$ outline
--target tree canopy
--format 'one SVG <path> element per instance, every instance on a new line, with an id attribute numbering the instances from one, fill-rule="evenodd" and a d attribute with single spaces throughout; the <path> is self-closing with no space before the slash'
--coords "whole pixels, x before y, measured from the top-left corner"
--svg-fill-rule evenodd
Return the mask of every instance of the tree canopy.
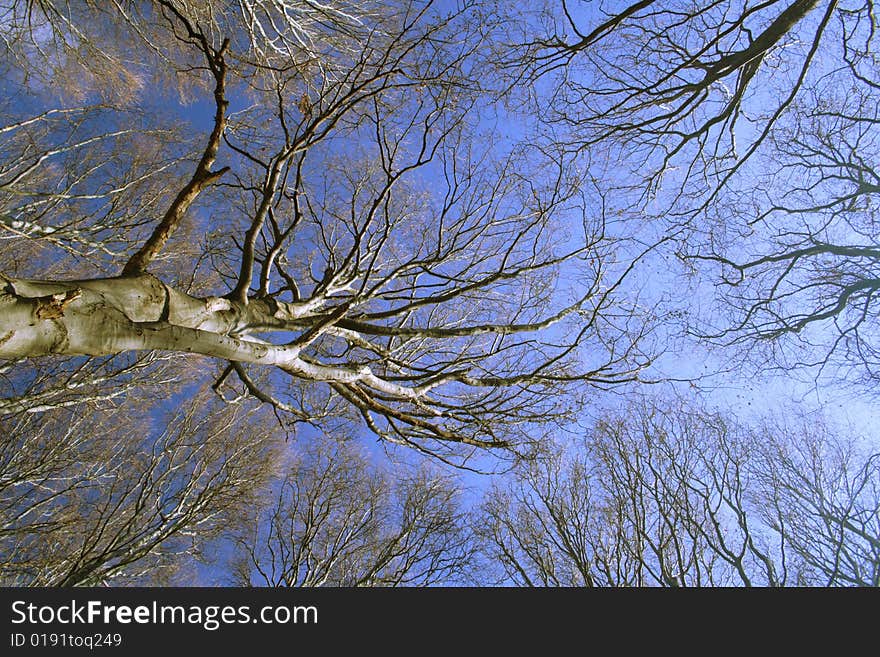
<path id="1" fill-rule="evenodd" d="M 770 419 L 730 417 L 700 397 L 720 373 L 694 374 L 694 355 L 710 354 L 751 380 L 767 372 L 811 378 L 871 398 L 877 374 L 878 132 L 877 14 L 871 0 L 548 1 L 515 8 L 492 0 L 121 0 L 0 2 L 0 422 L 0 542 L 7 552 L 0 578 L 17 585 L 165 581 L 217 539 L 235 546 L 228 581 L 265 585 L 428 584 L 477 578 L 466 562 L 485 558 L 498 581 L 566 585 L 877 584 L 876 449 L 860 450 L 838 425 Z M 454 475 L 398 463 L 399 478 L 345 441 L 373 441 L 394 458 L 418 458 L 479 470 L 488 454 L 512 471 L 470 510 Z M 676 394 L 643 404 L 647 387 L 680 385 Z M 570 451 L 559 440 L 572 433 L 589 436 Z"/>
<path id="2" fill-rule="evenodd" d="M 33 256 L 6 269 L 0 357 L 29 359 L 50 354 L 99 357 L 153 350 L 210 356 L 220 363 L 213 382 L 219 394 L 249 395 L 296 422 L 352 415 L 381 438 L 441 455 L 447 444 L 518 449 L 529 442 L 529 426 L 568 412 L 561 390 L 571 384 L 611 385 L 635 379 L 651 358 L 641 345 L 649 317 L 616 292 L 635 263 L 616 255 L 632 248 L 592 208 L 594 191 L 580 184 L 576 164 L 551 144 L 494 138 L 499 126 L 491 124 L 494 91 L 478 78 L 486 38 L 466 9 L 444 10 L 418 2 L 329 11 L 313 17 L 319 5 L 276 2 L 196 7 L 170 1 L 64 11 L 38 3 L 10 10 L 7 44 L 11 54 L 23 49 L 22 60 L 7 59 L 12 74 L 6 124 L 5 216 L 10 248 L 34 248 Z M 78 85 L 76 104 L 33 74 L 34 59 L 42 59 L 66 85 Z M 187 115 L 206 123 L 203 130 L 180 130 Z M 196 111 L 212 99 L 211 121 Z M 103 85 L 109 66 L 114 84 Z"/>

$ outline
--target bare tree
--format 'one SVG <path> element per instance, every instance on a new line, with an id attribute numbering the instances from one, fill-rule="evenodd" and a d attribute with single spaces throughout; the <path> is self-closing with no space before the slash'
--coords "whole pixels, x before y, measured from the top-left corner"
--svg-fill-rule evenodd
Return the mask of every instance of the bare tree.
<path id="1" fill-rule="evenodd" d="M 821 49 L 833 38 L 828 29 L 838 10 L 839 2 L 816 0 L 775 0 L 759 3 L 726 1 L 709 3 L 680 2 L 676 0 L 641 0 L 616 11 L 591 7 L 589 3 L 562 0 L 545 8 L 545 34 L 521 40 L 508 59 L 519 66 L 527 80 L 553 75 L 558 84 L 548 103 L 547 119 L 573 129 L 566 137 L 581 149 L 603 142 L 623 143 L 639 158 L 642 187 L 653 192 L 670 169 L 684 169 L 685 176 L 672 176 L 681 183 L 699 183 L 712 199 L 717 181 L 725 182 L 755 153 L 802 90 L 809 70 Z"/>
<path id="2" fill-rule="evenodd" d="M 204 391 L 162 423 L 165 428 L 149 429 L 149 415 L 137 412 L 133 399 L 113 411 L 105 408 L 90 416 L 64 409 L 39 413 L 20 413 L 4 422 L 0 463 L 0 579 L 8 586 L 57 586 L 160 582 L 186 559 L 198 558 L 200 545 L 236 522 L 270 472 L 272 450 L 268 432 L 239 406 L 216 407 L 210 403 L 210 391 Z"/>
<path id="3" fill-rule="evenodd" d="M 755 430 L 732 424 L 718 415 L 681 404 L 639 404 L 595 425 L 582 452 L 557 453 L 521 473 L 515 483 L 492 490 L 484 503 L 480 531 L 490 563 L 494 561 L 502 581 L 525 585 L 558 586 L 704 586 L 877 585 L 877 455 L 862 456 L 852 442 L 833 435 L 815 420 L 801 427 L 777 423 Z M 833 448 L 848 450 L 844 459 L 826 459 Z"/>
<path id="4" fill-rule="evenodd" d="M 677 252 L 698 282 L 717 282 L 717 304 L 706 304 L 709 313 L 691 316 L 688 328 L 694 336 L 727 346 L 741 344 L 743 352 L 784 370 L 803 365 L 844 378 L 875 379 L 877 370 L 875 206 L 879 187 L 875 169 L 878 89 L 876 50 L 877 18 L 872 1 L 778 0 L 763 2 L 648 0 L 607 7 L 593 3 L 562 0 L 550 2 L 523 22 L 509 48 L 501 51 L 508 69 L 568 149 L 580 150 L 593 162 L 607 158 L 616 207 L 654 216 L 677 238 Z"/>
<path id="5" fill-rule="evenodd" d="M 551 426 L 577 417 L 586 393 L 644 379 L 661 349 L 654 332 L 669 297 L 676 309 L 693 301 L 635 272 L 666 245 L 702 282 L 711 271 L 721 304 L 687 326 L 695 336 L 728 345 L 768 344 L 777 366 L 853 364 L 870 380 L 876 374 L 876 231 L 878 93 L 875 11 L 867 0 L 637 1 L 609 13 L 598 3 L 565 2 L 493 16 L 491 3 L 271 0 L 74 2 L 0 2 L 0 370 L 9 440 L 2 453 L 4 579 L 14 583 L 92 583 L 139 576 L 197 548 L 191 532 L 211 538 L 221 508 L 261 485 L 269 442 L 245 444 L 241 421 L 257 404 L 289 432 L 305 422 L 334 437 L 366 430 L 383 439 L 465 466 L 482 447 L 536 459 L 486 500 L 481 531 L 508 582 L 551 585 L 876 584 L 876 458 L 861 459 L 817 430 L 806 443 L 780 425 L 769 440 L 714 413 L 686 407 L 637 406 L 594 427 L 583 454 L 540 454 Z M 271 510 L 258 512 L 239 543 L 238 582 L 280 585 L 437 583 L 459 578 L 472 548 L 451 482 L 421 473 L 393 482 L 347 446 L 308 452 L 276 482 Z M 203 390 L 169 427 L 139 437 L 136 420 L 167 410 L 158 390 Z M 521 128 L 504 127 L 522 110 L 531 113 Z M 133 398 L 150 410 L 122 413 Z"/>
<path id="6" fill-rule="evenodd" d="M 754 476 L 757 500 L 765 522 L 784 539 L 782 567 L 788 569 L 794 584 L 818 586 L 840 585 L 877 587 L 880 583 L 880 453 L 874 451 L 865 456 L 865 446 L 835 434 L 821 424 L 807 420 L 790 426 L 768 423 L 762 430 Z"/>
<path id="7" fill-rule="evenodd" d="M 495 149 L 481 132 L 487 101 L 470 67 L 483 35 L 466 10 L 448 12 L 425 2 L 403 2 L 354 15 L 344 6 L 302 2 L 241 2 L 234 11 L 161 0 L 141 6 L 119 2 L 94 13 L 88 6 L 60 14 L 51 3 L 31 3 L 6 46 L 26 66 L 23 50 L 42 50 L 50 61 L 61 60 L 72 47 L 99 49 L 115 62 L 121 34 L 143 52 L 150 83 L 181 78 L 192 92 L 206 85 L 213 95 L 212 117 L 198 147 L 175 126 L 151 125 L 152 114 L 94 92 L 81 107 L 50 107 L 42 96 L 25 116 L 11 116 L 4 128 L 10 161 L 4 185 L 13 200 L 5 214 L 13 245 L 25 242 L 39 254 L 16 268 L 41 279 L 7 272 L 0 301 L 0 357 L 13 360 L 53 355 L 107 356 L 146 349 L 206 355 L 228 363 L 214 386 L 224 396 L 251 395 L 292 421 L 318 422 L 327 417 L 354 417 L 382 438 L 447 457 L 449 446 L 514 448 L 530 441 L 529 424 L 570 413 L 562 390 L 581 383 L 606 386 L 635 379 L 652 360 L 646 336 L 653 313 L 622 295 L 621 284 L 650 247 L 608 227 L 600 193 L 583 182 L 567 154 L 536 144 Z M 266 33 L 277 17 L 321 32 L 327 20 L 334 36 L 319 54 L 295 27 Z M 43 188 L 63 190 L 64 215 L 57 215 Z M 112 165 L 114 182 L 99 167 L 117 147 L 123 159 Z M 76 261 L 58 265 L 58 248 L 76 248 Z M 27 77 L 19 71 L 21 94 L 30 93 Z M 32 27 L 47 23 L 51 39 Z M 101 133 L 108 119 L 120 129 Z"/>
<path id="8" fill-rule="evenodd" d="M 755 211 L 751 216 L 730 220 L 728 230 L 738 230 L 742 236 L 697 249 L 683 249 L 683 257 L 694 264 L 717 266 L 721 281 L 717 289 L 729 310 L 730 322 L 703 325 L 698 332 L 712 340 L 730 344 L 776 343 L 777 362 L 783 367 L 805 364 L 843 379 L 872 383 L 877 377 L 878 354 L 876 317 L 878 283 L 877 200 L 880 183 L 875 167 L 878 151 L 877 77 L 875 70 L 865 70 L 870 40 L 856 53 L 855 34 L 844 41 L 848 81 L 835 74 L 814 87 L 772 139 L 773 151 L 765 160 L 767 172 L 756 189 L 731 191 L 730 198 Z"/>
<path id="9" fill-rule="evenodd" d="M 460 582 L 468 571 L 474 549 L 468 519 L 455 481 L 424 469 L 408 475 L 371 465 L 368 457 L 349 443 L 319 443 L 296 455 L 295 462 L 276 485 L 275 503 L 259 510 L 253 520 L 253 528 L 239 539 L 233 572 L 237 585 L 299 586 L 422 586 Z"/>

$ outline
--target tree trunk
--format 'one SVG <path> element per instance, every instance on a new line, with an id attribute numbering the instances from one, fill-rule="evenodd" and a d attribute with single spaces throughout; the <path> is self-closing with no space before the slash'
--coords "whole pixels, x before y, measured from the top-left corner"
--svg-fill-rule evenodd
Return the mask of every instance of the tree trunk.
<path id="1" fill-rule="evenodd" d="M 298 349 L 276 347 L 246 336 L 247 332 L 262 327 L 277 328 L 297 319 L 304 308 L 285 304 L 256 301 L 245 306 L 219 297 L 196 298 L 170 288 L 153 276 L 146 274 L 141 276 L 60 282 L 8 279 L 0 295 L 0 358 L 19 358 L 55 354 L 101 356 L 132 350 L 160 349 L 196 353 L 256 363 L 279 364 L 296 357 Z"/>

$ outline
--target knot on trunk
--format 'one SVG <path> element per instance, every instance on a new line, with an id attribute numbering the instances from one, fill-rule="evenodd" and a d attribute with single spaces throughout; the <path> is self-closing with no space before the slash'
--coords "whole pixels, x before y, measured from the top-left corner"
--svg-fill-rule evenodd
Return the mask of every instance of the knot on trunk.
<path id="1" fill-rule="evenodd" d="M 77 288 L 70 290 L 43 297 L 39 297 L 35 299 L 36 307 L 35 313 L 37 318 L 43 320 L 61 318 L 67 305 L 82 295 L 82 290 Z"/>

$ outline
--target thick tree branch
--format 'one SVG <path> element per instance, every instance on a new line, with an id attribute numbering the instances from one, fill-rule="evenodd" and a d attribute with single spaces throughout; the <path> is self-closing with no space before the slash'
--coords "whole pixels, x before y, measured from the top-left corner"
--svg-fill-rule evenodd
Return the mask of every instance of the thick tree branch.
<path id="1" fill-rule="evenodd" d="M 211 49 L 204 37 L 199 34 L 199 39 L 215 80 L 214 96 L 215 106 L 214 126 L 200 160 L 191 178 L 176 196 L 160 222 L 143 246 L 131 257 L 122 270 L 124 276 L 135 276 L 143 273 L 160 252 L 173 233 L 181 223 L 189 207 L 199 194 L 228 171 L 228 166 L 215 171 L 210 170 L 214 164 L 226 125 L 226 112 L 229 103 L 225 96 L 226 74 L 226 64 L 223 56 L 229 45 L 229 38 L 224 40 L 218 51 Z"/>

